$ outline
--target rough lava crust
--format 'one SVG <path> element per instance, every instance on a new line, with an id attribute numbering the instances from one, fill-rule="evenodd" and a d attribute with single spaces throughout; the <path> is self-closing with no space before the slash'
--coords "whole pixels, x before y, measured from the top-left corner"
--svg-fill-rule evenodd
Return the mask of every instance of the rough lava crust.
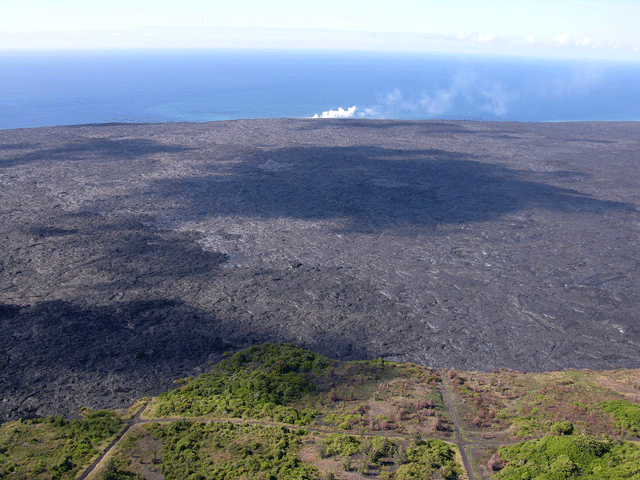
<path id="1" fill-rule="evenodd" d="M 274 119 L 187 124 L 113 124 L 0 130 L 0 368 L 0 419 L 51 413 L 73 415 L 80 405 L 115 408 L 171 387 L 173 379 L 203 371 L 224 352 L 263 342 L 292 342 L 337 359 L 379 358 L 420 363 L 437 368 L 543 370 L 640 366 L 640 167 L 640 123 L 507 123 L 431 121 L 297 120 Z"/>

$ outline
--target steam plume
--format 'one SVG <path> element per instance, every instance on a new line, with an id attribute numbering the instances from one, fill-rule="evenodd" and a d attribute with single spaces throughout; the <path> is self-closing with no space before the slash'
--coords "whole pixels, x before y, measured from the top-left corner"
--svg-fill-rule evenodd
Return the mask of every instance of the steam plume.
<path id="1" fill-rule="evenodd" d="M 322 112 L 321 115 L 316 114 L 311 118 L 346 118 L 351 117 L 355 114 L 356 106 L 353 106 L 345 110 L 341 107 L 338 108 L 338 110 L 331 110 Z"/>

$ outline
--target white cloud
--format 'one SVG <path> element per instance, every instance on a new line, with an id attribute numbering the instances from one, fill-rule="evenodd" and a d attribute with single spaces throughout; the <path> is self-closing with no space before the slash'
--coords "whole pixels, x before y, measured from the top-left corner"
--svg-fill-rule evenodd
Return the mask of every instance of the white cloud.
<path id="1" fill-rule="evenodd" d="M 376 32 L 346 32 L 325 30 L 261 28 L 220 28 L 192 26 L 188 27 L 154 27 L 118 29 L 49 31 L 45 32 L 27 32 L 12 28 L 3 28 L 0 10 L 0 49 L 94 49 L 127 48 L 148 49 L 206 48 L 225 49 L 248 48 L 320 50 L 435 52 L 446 54 L 487 54 L 538 57 L 619 59 L 638 61 L 638 41 L 623 41 L 614 35 L 604 36 L 597 33 L 586 35 L 572 35 L 567 31 L 561 34 L 539 35 L 528 28 L 522 30 L 522 34 L 505 35 L 496 30 L 489 33 L 481 33 L 469 29 L 459 30 L 452 29 L 450 33 L 427 34 Z M 86 40 L 80 43 L 76 40 L 81 33 Z"/>
<path id="2" fill-rule="evenodd" d="M 346 109 L 345 111 L 341 106 L 336 110 L 323 111 L 320 115 L 316 114 L 311 118 L 346 118 L 351 117 L 355 114 L 356 106 L 353 106 Z"/>
<path id="3" fill-rule="evenodd" d="M 462 42 L 466 41 L 470 41 L 476 43 L 488 43 L 492 42 L 498 38 L 498 35 L 494 33 L 481 34 L 477 32 L 469 32 L 465 30 L 461 30 L 454 33 L 454 38 Z M 448 36 L 444 35 L 440 37 L 446 38 Z"/>
<path id="4" fill-rule="evenodd" d="M 478 42 L 482 43 L 486 43 L 491 42 L 496 39 L 497 35 L 493 33 L 487 33 L 489 34 L 482 35 L 478 35 L 475 40 Z"/>
<path id="5" fill-rule="evenodd" d="M 592 39 L 588 37 L 584 37 L 583 39 L 579 40 L 576 41 L 576 45 L 581 46 L 588 46 L 592 44 Z"/>
<path id="6" fill-rule="evenodd" d="M 608 42 L 601 38 L 596 39 L 589 37 L 584 37 L 584 38 L 576 42 L 576 46 L 587 47 L 592 49 L 601 48 L 610 48 L 611 50 L 615 50 L 619 48 L 621 44 L 614 42 Z"/>

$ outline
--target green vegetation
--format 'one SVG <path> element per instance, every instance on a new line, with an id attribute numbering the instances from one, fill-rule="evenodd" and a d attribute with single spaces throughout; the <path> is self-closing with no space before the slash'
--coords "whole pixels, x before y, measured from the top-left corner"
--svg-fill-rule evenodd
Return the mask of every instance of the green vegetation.
<path id="1" fill-rule="evenodd" d="M 402 480 L 464 477 L 455 446 L 442 440 L 452 437 L 449 411 L 442 394 L 442 377 L 429 368 L 411 364 L 397 364 L 380 359 L 338 363 L 290 344 L 256 346 L 227 356 L 203 375 L 180 380 L 178 389 L 165 393 L 151 402 L 144 413 L 150 423 L 134 425 L 92 478 L 99 480 L 138 480 L 146 478 L 187 479 L 329 479 L 355 471 L 359 478 Z M 640 370 L 600 372 L 572 371 L 526 374 L 522 372 L 460 372 L 449 370 L 444 380 L 471 443 L 466 449 L 484 478 L 553 480 L 578 477 L 587 479 L 640 478 L 640 449 L 622 439 L 626 435 L 640 436 L 640 406 L 634 403 L 640 384 Z M 82 420 L 67 420 L 61 417 L 10 422 L 0 426 L 0 479 L 72 479 L 124 427 L 120 418 L 132 418 L 140 403 L 118 416 L 110 411 L 88 412 Z M 490 443 L 520 436 L 538 438 L 496 451 Z M 165 418 L 176 420 L 170 423 L 153 422 Z"/>
<path id="2" fill-rule="evenodd" d="M 543 436 L 559 422 L 569 420 L 577 430 L 584 430 L 597 435 L 614 433 L 613 417 L 607 414 L 601 405 L 619 400 L 622 395 L 617 391 L 626 392 L 630 381 L 637 382 L 637 372 L 628 371 L 625 376 L 619 373 L 608 376 L 598 372 L 572 371 L 537 373 L 530 373 L 507 371 L 497 371 L 492 373 L 476 372 L 449 372 L 449 379 L 460 399 L 465 401 L 461 411 L 462 420 L 470 430 L 503 431 L 518 437 Z"/>
<path id="3" fill-rule="evenodd" d="M 574 427 L 572 423 L 568 421 L 561 421 L 555 423 L 551 428 L 551 432 L 560 435 L 570 435 L 573 433 Z"/>
<path id="4" fill-rule="evenodd" d="M 97 455 L 122 428 L 122 423 L 119 417 L 108 411 L 88 412 L 83 420 L 67 420 L 62 417 L 53 417 L 14 421 L 3 424 L 0 428 L 0 478 L 15 479 L 73 479 L 80 467 L 88 463 L 89 459 Z"/>
<path id="5" fill-rule="evenodd" d="M 603 402 L 598 405 L 606 412 L 613 414 L 615 418 L 615 425 L 619 432 L 625 432 L 640 438 L 640 406 L 637 405 L 625 400 L 617 400 L 615 401 Z"/>
<path id="6" fill-rule="evenodd" d="M 306 375 L 318 374 L 328 368 L 331 362 L 327 359 L 291 344 L 274 345 L 266 344 L 241 351 L 222 361 L 213 367 L 212 371 L 188 382 L 186 386 L 164 393 L 155 403 L 155 415 L 163 417 L 185 416 L 190 417 L 212 416 L 236 418 L 258 418 L 299 425 L 308 425 L 319 412 L 310 408 L 296 408 L 288 405 L 315 392 L 315 386 L 308 380 Z"/>
<path id="7" fill-rule="evenodd" d="M 596 480 L 636 478 L 640 475 L 640 448 L 629 442 L 600 441 L 589 435 L 579 435 L 575 436 L 546 436 L 541 439 L 524 442 L 514 446 L 502 447 L 498 450 L 499 457 L 508 463 L 495 477 L 506 480 L 559 480 L 578 477 L 587 480 Z"/>
<path id="8" fill-rule="evenodd" d="M 183 418 L 255 418 L 303 426 L 318 422 L 345 430 L 397 430 L 409 425 L 446 434 L 446 430 L 438 430 L 436 426 L 447 422 L 446 412 L 442 406 L 442 398 L 435 388 L 437 376 L 431 369 L 410 364 L 400 365 L 380 359 L 354 362 L 335 362 L 291 344 L 253 346 L 228 357 L 197 378 L 183 379 L 184 386 L 161 395 L 150 407 L 156 417 Z M 389 403 L 388 414 L 370 413 L 372 401 Z"/>
<path id="9" fill-rule="evenodd" d="M 317 478 L 317 470 L 301 462 L 296 454 L 302 445 L 297 433 L 282 427 L 262 427 L 245 425 L 221 424 L 207 424 L 200 422 L 176 422 L 166 426 L 154 425 L 151 429 L 152 435 L 163 443 L 162 471 L 166 480 L 192 478 L 207 478 L 236 479 L 245 477 L 271 479 L 289 478 L 306 479 Z"/>
<path id="10" fill-rule="evenodd" d="M 445 479 L 459 478 L 462 472 L 455 460 L 455 452 L 450 445 L 439 440 L 433 439 L 424 441 L 420 440 L 413 443 L 406 451 L 406 461 L 398 469 L 394 478 L 398 480 L 416 480 L 430 478 L 437 472 Z"/>
<path id="11" fill-rule="evenodd" d="M 416 438 L 406 450 L 401 442 L 383 437 L 367 437 L 359 439 L 353 436 L 335 433 L 328 436 L 321 445 L 321 456 L 342 458 L 341 465 L 344 470 L 351 470 L 355 465 L 362 474 L 383 474 L 385 478 L 397 480 L 418 480 L 431 478 L 435 473 L 439 473 L 443 478 L 458 478 L 462 472 L 455 460 L 455 452 L 452 446 L 440 440 L 432 439 L 425 441 Z"/>
<path id="12" fill-rule="evenodd" d="M 361 450 L 366 456 L 366 460 L 371 464 L 376 465 L 380 465 L 391 462 L 391 458 L 397 464 L 399 465 L 408 461 L 401 444 L 390 440 L 384 437 L 372 437 L 363 439 L 361 446 Z"/>
<path id="13" fill-rule="evenodd" d="M 325 450 L 325 454 L 328 456 L 335 456 L 348 457 L 357 454 L 360 450 L 361 442 L 355 437 L 348 435 L 335 433 L 330 435 L 324 442 Z"/>
<path id="14" fill-rule="evenodd" d="M 296 372 L 321 372 L 330 366 L 337 363 L 293 344 L 265 344 L 247 348 L 236 353 L 223 360 L 214 366 L 215 371 L 231 373 L 242 371 L 248 369 L 252 370 L 257 369 L 270 368 L 281 373 Z"/>
<path id="15" fill-rule="evenodd" d="M 300 437 L 305 431 L 292 431 L 282 427 L 268 427 L 248 425 L 236 425 L 230 422 L 214 423 L 183 421 L 176 421 L 169 424 L 153 424 L 146 426 L 144 433 L 133 436 L 125 441 L 111 471 L 114 478 L 136 478 L 137 474 L 130 460 L 135 452 L 140 452 L 140 446 L 150 438 L 159 442 L 159 451 L 154 453 L 151 462 L 156 464 L 166 480 L 199 479 L 231 479 L 248 478 L 266 480 L 286 479 L 319 479 L 317 470 L 301 461 L 297 455 L 302 445 Z"/>

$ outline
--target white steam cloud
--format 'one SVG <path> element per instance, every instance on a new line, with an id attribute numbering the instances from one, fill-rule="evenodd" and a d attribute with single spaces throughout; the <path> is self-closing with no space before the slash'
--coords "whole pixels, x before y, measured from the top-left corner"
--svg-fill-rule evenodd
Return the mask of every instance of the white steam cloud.
<path id="1" fill-rule="evenodd" d="M 317 114 L 312 118 L 345 118 L 350 117 L 384 119 L 404 118 L 411 119 L 448 118 L 506 119 L 512 116 L 527 116 L 526 105 L 546 104 L 562 99 L 574 101 L 588 96 L 595 89 L 600 88 L 608 70 L 597 64 L 573 64 L 554 70 L 551 78 L 541 76 L 534 71 L 529 78 L 523 78 L 519 75 L 510 71 L 503 75 L 501 70 L 496 73 L 470 67 L 461 67 L 453 76 L 436 78 L 437 84 L 404 90 L 397 88 L 388 90 L 379 96 L 375 104 L 365 107 L 331 110 Z"/>
<path id="2" fill-rule="evenodd" d="M 488 112 L 494 116 L 503 117 L 508 114 L 508 102 L 515 97 L 507 92 L 503 84 L 499 82 L 482 82 L 478 80 L 473 72 L 464 72 L 455 76 L 448 88 L 425 89 L 416 96 L 406 98 L 400 89 L 396 88 L 374 106 L 362 109 L 358 114 L 359 117 L 378 118 L 392 118 L 400 116 L 404 113 L 426 118 L 433 118 L 438 116 L 454 114 L 457 109 L 464 105 L 463 110 L 471 110 Z"/>
<path id="3" fill-rule="evenodd" d="M 344 118 L 353 117 L 356 111 L 356 106 L 351 106 L 345 110 L 341 107 L 338 108 L 338 110 L 330 110 L 322 112 L 320 115 L 316 114 L 311 118 Z"/>

